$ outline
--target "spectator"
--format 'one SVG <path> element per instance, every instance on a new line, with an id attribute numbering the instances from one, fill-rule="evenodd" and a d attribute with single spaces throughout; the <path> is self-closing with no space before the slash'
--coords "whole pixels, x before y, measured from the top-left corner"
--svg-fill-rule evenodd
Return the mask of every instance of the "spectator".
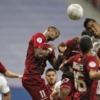
<path id="1" fill-rule="evenodd" d="M 54 89 L 55 85 L 57 81 L 57 74 L 55 70 L 51 68 L 48 68 L 46 71 L 45 75 L 47 75 L 45 77 L 47 81 L 47 85 L 46 85 L 49 91 L 49 94 L 51 94 Z"/>

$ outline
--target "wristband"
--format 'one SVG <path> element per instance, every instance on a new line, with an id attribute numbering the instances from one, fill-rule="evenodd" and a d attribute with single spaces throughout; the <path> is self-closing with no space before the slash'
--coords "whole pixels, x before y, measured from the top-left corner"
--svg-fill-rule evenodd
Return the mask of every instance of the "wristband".
<path id="1" fill-rule="evenodd" d="M 48 50 L 50 50 L 51 53 L 53 50 L 52 48 L 48 48 Z"/>

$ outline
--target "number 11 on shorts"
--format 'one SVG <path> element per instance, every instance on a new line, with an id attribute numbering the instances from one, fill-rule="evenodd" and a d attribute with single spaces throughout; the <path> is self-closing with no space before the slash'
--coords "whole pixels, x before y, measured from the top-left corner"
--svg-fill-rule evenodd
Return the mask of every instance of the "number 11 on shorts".
<path id="1" fill-rule="evenodd" d="M 39 92 L 43 100 L 47 98 L 47 97 L 44 90 L 43 90 L 39 91 Z"/>

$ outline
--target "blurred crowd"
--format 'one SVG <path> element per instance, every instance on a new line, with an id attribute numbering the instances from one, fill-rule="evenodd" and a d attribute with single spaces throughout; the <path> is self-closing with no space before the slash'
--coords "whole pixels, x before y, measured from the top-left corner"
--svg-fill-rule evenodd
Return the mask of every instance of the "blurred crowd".
<path id="1" fill-rule="evenodd" d="M 95 6 L 100 12 L 100 0 L 88 0 L 89 2 L 93 4 L 94 8 Z"/>

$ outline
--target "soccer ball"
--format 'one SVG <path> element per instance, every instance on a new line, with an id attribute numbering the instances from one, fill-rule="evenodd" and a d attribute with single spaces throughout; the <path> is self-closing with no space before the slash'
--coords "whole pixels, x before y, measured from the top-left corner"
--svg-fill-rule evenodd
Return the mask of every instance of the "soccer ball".
<path id="1" fill-rule="evenodd" d="M 78 19 L 82 18 L 83 14 L 83 10 L 82 6 L 81 6 L 78 4 L 71 4 L 67 9 L 67 14 L 69 17 L 70 18 L 74 20 L 80 20 Z"/>

